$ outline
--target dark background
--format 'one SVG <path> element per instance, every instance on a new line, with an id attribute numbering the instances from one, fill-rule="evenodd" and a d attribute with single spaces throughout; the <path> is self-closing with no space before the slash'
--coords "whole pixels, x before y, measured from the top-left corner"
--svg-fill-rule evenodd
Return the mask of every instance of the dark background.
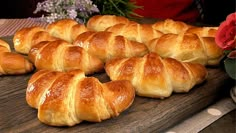
<path id="1" fill-rule="evenodd" d="M 36 8 L 36 6 L 38 2 L 42 2 L 44 0 L 1 0 L 0 5 L 0 18 L 21 18 L 34 17 L 38 17 L 42 15 L 40 14 L 33 14 L 33 12 Z M 204 23 L 208 24 L 217 25 L 224 20 L 229 13 L 235 12 L 236 8 L 235 0 L 204 0 L 205 4 L 204 6 L 205 12 L 205 14 Z"/>
<path id="2" fill-rule="evenodd" d="M 22 18 L 33 17 L 37 17 L 41 15 L 39 14 L 37 15 L 33 13 L 36 8 L 37 3 L 40 2 L 45 1 L 43 0 L 1 0 L 0 5 L 0 18 Z"/>
<path id="3" fill-rule="evenodd" d="M 218 25 L 220 23 L 224 20 L 225 20 L 226 16 L 231 13 L 236 12 L 236 0 L 204 0 L 204 4 L 205 16 L 205 23 L 210 24 Z"/>

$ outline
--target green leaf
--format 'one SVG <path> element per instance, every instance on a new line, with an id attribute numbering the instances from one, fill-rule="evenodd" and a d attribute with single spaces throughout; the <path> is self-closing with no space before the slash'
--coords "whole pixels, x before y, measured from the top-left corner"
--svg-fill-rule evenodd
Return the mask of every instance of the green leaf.
<path id="1" fill-rule="evenodd" d="M 224 63 L 225 69 L 229 76 L 234 79 L 236 80 L 236 58 L 226 58 L 224 61 Z"/>

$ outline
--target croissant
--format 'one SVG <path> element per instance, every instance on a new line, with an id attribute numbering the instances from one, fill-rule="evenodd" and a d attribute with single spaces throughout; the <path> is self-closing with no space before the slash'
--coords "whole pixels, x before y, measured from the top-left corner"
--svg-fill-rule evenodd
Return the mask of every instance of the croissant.
<path id="1" fill-rule="evenodd" d="M 186 30 L 187 33 L 192 33 L 196 34 L 201 37 L 215 37 L 218 27 L 193 27 Z"/>
<path id="2" fill-rule="evenodd" d="M 152 27 L 156 30 L 158 30 L 164 33 L 164 34 L 169 33 L 178 34 L 186 32 L 188 33 L 192 33 L 196 34 L 201 37 L 215 37 L 216 32 L 218 28 L 219 27 L 200 26 L 202 27 L 196 26 L 195 26 L 185 23 L 181 21 L 175 21 L 171 19 L 166 19 L 162 21 L 157 21 L 156 23 L 152 24 Z"/>
<path id="3" fill-rule="evenodd" d="M 10 47 L 8 43 L 1 39 L 0 40 L 0 53 L 7 52 L 11 52 L 11 51 Z"/>
<path id="4" fill-rule="evenodd" d="M 96 72 L 98 72 L 102 70 L 104 65 L 102 61 L 96 57 L 94 56 L 89 55 L 84 49 L 78 46 L 75 46 L 63 40 L 57 40 L 55 41 L 50 41 L 46 42 L 46 41 L 40 43 L 32 47 L 28 55 L 30 60 L 32 61 L 38 70 L 43 69 L 53 70 L 62 71 L 66 71 L 75 69 L 79 69 L 83 70 L 86 74 L 92 74 Z"/>
<path id="5" fill-rule="evenodd" d="M 0 39 L 0 75 L 13 75 L 24 74 L 33 71 L 34 68 L 32 63 L 31 63 L 22 55 L 15 53 L 11 52 L 11 51 L 10 47 L 8 43 Z"/>
<path id="6" fill-rule="evenodd" d="M 39 42 L 46 41 L 50 41 L 59 40 L 59 38 L 54 37 L 49 34 L 44 28 L 38 26 L 35 26 L 31 27 L 23 28 L 17 31 L 14 35 L 13 40 L 14 48 L 16 52 L 24 54 L 28 54 L 31 47 L 39 43 Z"/>
<path id="7" fill-rule="evenodd" d="M 195 26 L 193 26 L 191 25 L 183 22 L 181 21 L 177 21 L 170 19 L 166 19 L 162 21 L 158 21 L 153 24 L 152 23 L 152 27 L 156 30 L 163 32 L 164 34 L 169 33 L 180 34 L 178 33 L 184 32 L 190 28 Z"/>
<path id="8" fill-rule="evenodd" d="M 121 35 L 129 39 L 130 40 L 136 41 L 142 43 L 146 43 L 146 42 L 151 40 L 152 39 L 159 37 L 163 35 L 163 33 L 159 31 L 152 28 L 151 25 L 147 24 L 130 23 L 128 24 L 117 24 L 106 29 L 106 31 L 109 31 L 115 33 L 117 35 Z"/>
<path id="9" fill-rule="evenodd" d="M 107 28 L 114 25 L 121 23 L 125 24 L 128 23 L 136 23 L 132 21 L 131 21 L 125 17 L 113 15 L 96 15 L 92 17 L 91 17 L 88 21 L 86 25 L 86 26 L 89 30 L 96 31 L 103 31 Z"/>
<path id="10" fill-rule="evenodd" d="M 103 31 L 97 32 L 93 31 L 89 31 L 81 34 L 77 37 L 73 44 L 84 48 L 88 53 L 97 57 L 103 61 L 104 62 L 105 62 L 110 59 L 115 58 L 121 57 L 125 57 L 142 56 L 149 52 L 145 44 L 127 40 L 125 37 L 121 36 L 117 36 L 111 32 Z"/>
<path id="11" fill-rule="evenodd" d="M 116 59 L 109 60 L 105 65 L 105 71 L 112 81 L 115 80 L 129 80 L 135 88 L 137 95 L 145 97 L 160 98 L 162 99 L 171 96 L 172 92 L 176 92 L 180 93 L 187 92 L 191 89 L 197 84 L 199 84 L 206 80 L 208 72 L 204 66 L 200 64 L 195 63 L 183 62 L 178 61 L 172 58 L 166 58 L 162 59 L 158 54 L 150 52 L 152 53 L 147 54 L 143 57 L 136 57 Z"/>
<path id="12" fill-rule="evenodd" d="M 97 122 L 101 122 L 103 120 L 119 116 L 119 114 L 129 108 L 133 102 L 135 95 L 135 90 L 132 85 L 129 81 L 123 80 L 112 81 L 105 83 L 101 83 L 97 78 L 91 77 L 85 77 L 84 73 L 80 70 L 75 70 L 66 72 L 62 72 L 45 70 L 40 70 L 33 75 L 30 79 L 26 91 L 26 100 L 29 106 L 38 109 L 38 119 L 42 122 L 49 125 L 58 126 L 72 126 L 79 123 L 83 121 Z"/>
<path id="13" fill-rule="evenodd" d="M 59 20 L 52 23 L 48 25 L 46 29 L 50 34 L 51 35 L 56 37 L 67 41 L 71 43 L 73 42 L 78 35 L 86 31 L 88 31 L 88 30 L 85 26 L 84 24 L 80 24 L 76 21 L 72 19 L 61 19 L 63 20 Z"/>
<path id="14" fill-rule="evenodd" d="M 223 50 L 216 45 L 214 37 L 200 37 L 195 34 L 191 33 L 187 33 L 175 34 L 168 33 L 170 34 L 165 34 L 162 36 L 158 38 L 156 38 L 152 40 L 147 43 L 146 44 L 150 52 L 154 52 L 158 54 L 163 57 L 169 57 L 174 58 L 180 61 L 186 62 L 190 62 L 199 63 L 203 65 L 213 66 L 217 66 L 222 58 L 223 54 Z"/>

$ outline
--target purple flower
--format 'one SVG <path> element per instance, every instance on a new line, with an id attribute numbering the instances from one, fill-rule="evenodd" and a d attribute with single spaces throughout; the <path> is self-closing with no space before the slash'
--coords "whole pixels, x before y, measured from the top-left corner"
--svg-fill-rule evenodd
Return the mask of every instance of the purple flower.
<path id="1" fill-rule="evenodd" d="M 68 14 L 71 19 L 75 19 L 77 16 L 77 12 L 76 11 L 72 9 L 73 10 L 67 10 Z"/>
<path id="2" fill-rule="evenodd" d="M 50 23 L 51 23 L 57 20 L 67 18 L 75 19 L 76 21 L 84 23 L 86 19 L 90 17 L 93 13 L 99 12 L 99 10 L 96 5 L 93 4 L 91 0 L 47 0 L 45 1 L 40 3 L 40 1 L 37 5 L 37 7 L 34 13 L 37 13 L 41 11 L 44 11 L 48 13 L 46 16 L 42 15 L 42 20 L 47 22 Z"/>

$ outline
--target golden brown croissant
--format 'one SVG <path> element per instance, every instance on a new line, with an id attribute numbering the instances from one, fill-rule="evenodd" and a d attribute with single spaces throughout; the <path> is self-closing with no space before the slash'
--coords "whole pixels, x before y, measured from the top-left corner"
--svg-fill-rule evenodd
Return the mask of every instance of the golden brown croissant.
<path id="1" fill-rule="evenodd" d="M 63 20 L 59 20 L 48 25 L 46 29 L 50 34 L 51 35 L 56 37 L 67 41 L 71 43 L 73 42 L 78 35 L 86 31 L 88 31 L 88 30 L 85 26 L 84 24 L 80 24 L 76 21 L 72 19 L 61 19 Z"/>
<path id="2" fill-rule="evenodd" d="M 180 34 L 178 33 L 184 32 L 188 29 L 192 27 L 194 27 L 194 26 L 187 24 L 181 21 L 177 21 L 170 19 L 166 19 L 162 21 L 158 21 L 153 24 L 152 23 L 152 27 L 156 30 L 163 32 L 164 34 L 169 33 Z"/>
<path id="3" fill-rule="evenodd" d="M 2 40 L 0 40 L 0 75 L 11 75 L 24 74 L 33 71 L 33 64 L 28 61 L 24 56 L 16 53 L 11 52 L 10 47 L 8 43 Z"/>
<path id="4" fill-rule="evenodd" d="M 24 54 L 28 54 L 28 53 L 32 46 L 33 46 L 39 43 L 39 42 L 46 41 L 52 41 L 60 39 L 55 37 L 54 37 L 49 34 L 45 29 L 39 26 L 35 26 L 31 27 L 23 28 L 17 31 L 14 36 L 13 39 L 14 48 L 16 52 Z"/>
<path id="5" fill-rule="evenodd" d="M 98 122 L 112 117 L 116 117 L 122 112 L 129 108 L 133 102 L 135 95 L 135 91 L 131 83 L 126 80 L 112 81 L 105 83 L 101 83 L 97 78 L 91 77 L 85 77 L 84 73 L 80 70 L 75 70 L 66 72 L 62 72 L 45 70 L 40 70 L 33 75 L 30 79 L 26 91 L 26 100 L 29 106 L 38 109 L 38 119 L 42 122 L 49 125 L 58 126 L 72 126 L 79 123 L 83 121 Z"/>
<path id="6" fill-rule="evenodd" d="M 148 53 L 148 49 L 147 48 L 143 43 L 139 43 L 134 41 L 130 41 L 125 38 L 126 37 L 121 36 L 117 36 L 111 32 L 103 31 L 97 32 L 93 31 L 89 31 L 81 34 L 77 37 L 73 44 L 84 48 L 88 53 L 95 56 L 99 58 L 104 62 L 112 58 L 123 57 L 143 56 L 144 54 Z"/>
<path id="7" fill-rule="evenodd" d="M 117 35 L 121 35 L 125 37 L 130 40 L 136 41 L 142 43 L 146 43 L 146 42 L 151 40 L 152 39 L 159 37 L 163 35 L 163 33 L 159 31 L 152 28 L 151 25 L 147 24 L 130 23 L 128 24 L 118 24 L 110 27 L 105 30 L 108 31 L 115 33 Z"/>
<path id="8" fill-rule="evenodd" d="M 218 65 L 223 55 L 223 53 L 222 49 L 217 46 L 213 37 L 200 37 L 195 34 L 191 33 L 187 33 L 175 34 L 168 33 L 170 34 L 165 34 L 162 36 L 158 38 L 152 40 L 147 43 L 146 44 L 150 52 L 154 52 L 158 54 L 163 57 L 169 57 L 174 58 L 180 61 L 186 62 L 190 62 L 199 63 L 203 65 L 208 65 L 213 66 Z"/>
<path id="9" fill-rule="evenodd" d="M 128 23 L 134 23 L 136 22 L 130 21 L 130 20 L 126 18 L 121 16 L 111 15 L 96 15 L 92 17 L 88 20 L 88 21 L 86 25 L 89 30 L 96 31 L 103 31 L 107 28 L 114 25 L 121 23 L 125 24 Z"/>
<path id="10" fill-rule="evenodd" d="M 155 53 L 150 53 L 142 57 L 137 57 L 118 59 L 114 59 L 110 60 L 106 63 L 105 68 L 107 74 L 111 80 L 128 80 L 132 83 L 136 90 L 137 95 L 146 97 L 161 98 L 169 97 L 173 92 L 187 92 L 197 84 L 202 83 L 207 77 L 207 70 L 203 65 L 191 63 L 185 62 L 187 63 L 177 61 L 177 60 L 171 58 L 167 58 L 163 59 Z"/>
<path id="11" fill-rule="evenodd" d="M 215 37 L 215 35 L 217 31 L 218 27 L 193 27 L 186 30 L 187 33 L 192 33 L 196 34 L 201 37 Z"/>
<path id="12" fill-rule="evenodd" d="M 96 57 L 88 54 L 84 49 L 78 46 L 75 46 L 63 40 L 57 40 L 55 41 L 50 41 L 46 42 L 46 41 L 40 43 L 32 47 L 28 55 L 30 60 L 34 63 L 37 69 L 46 69 L 51 70 L 66 71 L 75 69 L 79 69 L 83 70 L 86 74 L 91 74 L 95 72 L 99 72 L 99 71 L 103 70 L 103 65 L 104 65 L 102 61 Z"/>
<path id="13" fill-rule="evenodd" d="M 168 33 L 179 34 L 184 32 L 197 34 L 198 36 L 203 37 L 215 37 L 216 32 L 218 28 L 219 27 L 212 27 L 204 26 L 198 27 L 200 26 L 194 26 L 181 21 L 175 21 L 171 19 L 166 19 L 162 21 L 157 21 L 156 23 L 152 24 L 152 26 L 153 28 L 162 32 L 165 34 Z"/>

